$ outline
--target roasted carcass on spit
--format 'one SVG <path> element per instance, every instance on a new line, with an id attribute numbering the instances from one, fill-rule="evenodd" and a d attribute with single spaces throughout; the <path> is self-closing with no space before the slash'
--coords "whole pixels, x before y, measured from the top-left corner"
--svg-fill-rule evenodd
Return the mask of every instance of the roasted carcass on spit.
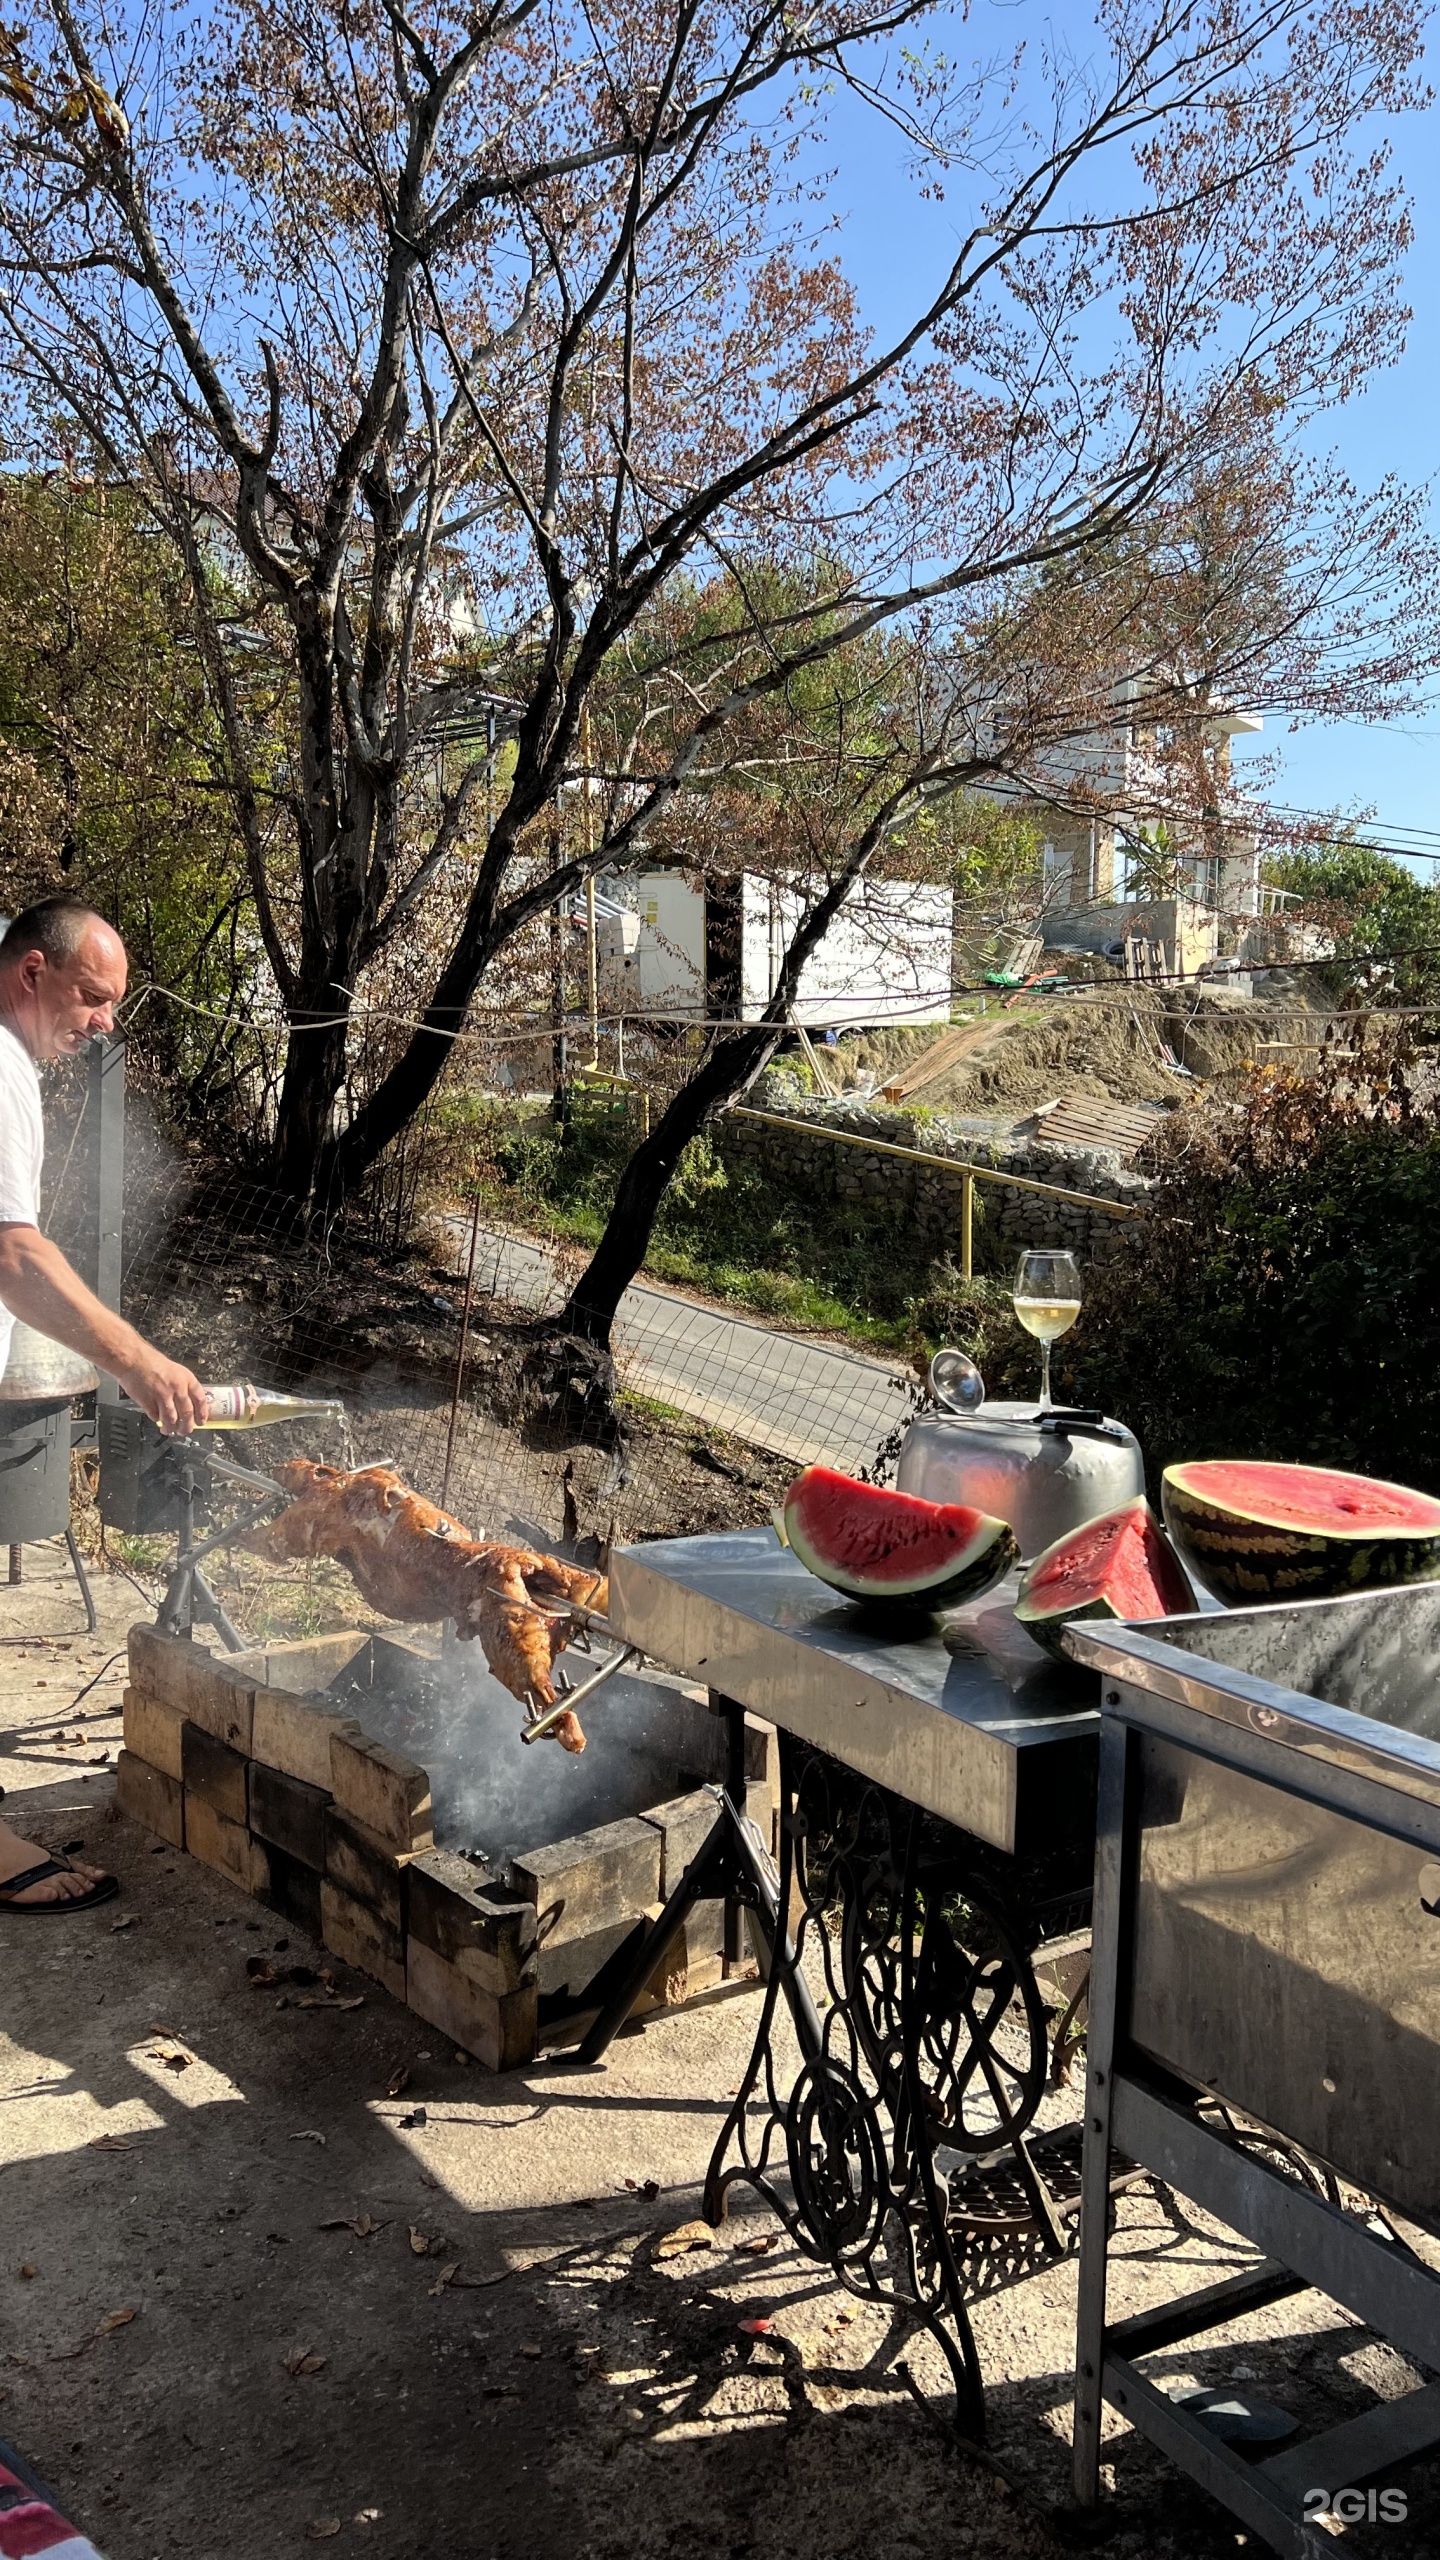
<path id="1" fill-rule="evenodd" d="M 292 1498 L 287 1508 L 239 1543 L 272 1562 L 326 1555 L 346 1566 L 368 1605 L 396 1620 L 426 1622 L 451 1618 L 460 1637 L 479 1639 L 492 1674 L 518 1698 L 554 1705 L 553 1662 L 569 1640 L 609 1604 L 606 1577 L 523 1547 L 474 1539 L 462 1524 L 413 1492 L 393 1469 L 379 1465 L 348 1472 L 301 1458 L 278 1465 L 274 1476 Z M 579 1753 L 586 1744 L 577 1716 L 567 1712 L 551 1730 L 564 1749 Z"/>

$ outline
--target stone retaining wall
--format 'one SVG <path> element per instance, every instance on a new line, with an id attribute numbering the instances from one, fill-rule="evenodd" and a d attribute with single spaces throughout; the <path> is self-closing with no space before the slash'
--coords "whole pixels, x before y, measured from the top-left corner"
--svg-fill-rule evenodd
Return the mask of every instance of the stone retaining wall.
<path id="1" fill-rule="evenodd" d="M 869 1206 L 903 1216 L 937 1254 L 959 1250 L 962 1181 L 959 1166 L 954 1173 L 834 1142 L 826 1133 L 833 1130 L 1005 1170 L 1119 1203 L 1143 1207 L 1152 1187 L 1145 1177 L 1128 1172 L 1108 1151 L 1055 1149 L 1031 1140 L 999 1147 L 938 1119 L 871 1104 L 790 1105 L 785 1130 L 732 1115 L 717 1124 L 713 1141 L 725 1161 L 757 1166 L 776 1184 L 809 1200 L 863 1211 Z M 976 1186 L 976 1259 L 997 1267 L 1026 1246 L 1067 1248 L 1094 1265 L 1117 1254 L 1126 1221 L 1093 1208 L 987 1182 Z M 757 1098 L 754 1108 L 773 1109 L 776 1103 Z"/>

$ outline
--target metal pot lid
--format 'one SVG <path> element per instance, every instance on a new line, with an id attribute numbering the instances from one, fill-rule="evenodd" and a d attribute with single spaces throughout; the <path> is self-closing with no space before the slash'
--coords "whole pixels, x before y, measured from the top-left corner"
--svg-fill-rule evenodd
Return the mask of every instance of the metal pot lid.
<path id="1" fill-rule="evenodd" d="M 17 1320 L 14 1325 L 9 1353 L 0 1383 L 0 1403 L 62 1401 L 97 1390 L 99 1383 L 97 1370 L 79 1354 Z"/>

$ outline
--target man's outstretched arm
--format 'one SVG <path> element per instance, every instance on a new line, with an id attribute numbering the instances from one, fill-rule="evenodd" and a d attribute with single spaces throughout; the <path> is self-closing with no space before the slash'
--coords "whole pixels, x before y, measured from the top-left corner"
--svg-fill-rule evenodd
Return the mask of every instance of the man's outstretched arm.
<path id="1" fill-rule="evenodd" d="M 56 1246 L 33 1225 L 0 1224 L 0 1301 L 34 1330 L 62 1343 L 114 1377 L 161 1430 L 183 1436 L 206 1421 L 208 1410 L 204 1388 L 187 1368 L 158 1352 L 127 1322 L 103 1304 L 83 1282 Z"/>

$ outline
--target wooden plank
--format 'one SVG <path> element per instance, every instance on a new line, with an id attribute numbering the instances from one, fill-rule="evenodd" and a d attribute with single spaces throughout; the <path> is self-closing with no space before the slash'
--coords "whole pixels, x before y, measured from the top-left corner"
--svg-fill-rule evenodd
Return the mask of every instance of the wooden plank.
<path id="1" fill-rule="evenodd" d="M 120 1810 L 178 1850 L 184 1848 L 184 1794 L 182 1785 L 173 1775 L 151 1764 L 127 1748 L 120 1749 L 116 1765 L 116 1801 Z"/>
<path id="2" fill-rule="evenodd" d="M 389 1927 L 378 1913 L 322 1877 L 319 1884 L 323 1945 L 333 1954 L 380 1982 L 398 2001 L 406 2000 L 406 1943 L 400 1932 Z"/>
<path id="3" fill-rule="evenodd" d="M 328 1792 L 258 1761 L 249 1762 L 249 1827 L 259 1837 L 319 1874 L 326 1872 L 326 1814 L 331 1801 Z"/>
<path id="4" fill-rule="evenodd" d="M 397 1933 L 403 1928 L 403 1879 L 405 1855 L 367 1831 L 364 1825 L 332 1803 L 327 1807 L 325 1834 L 325 1872 L 329 1880 L 354 1898 L 368 1904 Z"/>
<path id="5" fill-rule="evenodd" d="M 645 1820 L 633 1817 L 534 1850 L 511 1862 L 518 1894 L 531 1901 L 543 1919 L 549 1916 L 544 1942 L 558 1945 L 635 1917 L 659 1900 L 662 1842 L 660 1832 Z"/>
<path id="6" fill-rule="evenodd" d="M 253 1679 L 234 1672 L 225 1657 L 214 1658 L 204 1645 L 189 1638 L 163 1636 L 149 1624 L 136 1624 L 128 1633 L 130 1684 L 137 1691 L 170 1706 L 242 1754 L 249 1754 L 253 1709 Z"/>
<path id="7" fill-rule="evenodd" d="M 185 1719 L 183 1711 L 142 1690 L 126 1687 L 122 1702 L 124 1748 L 140 1760 L 178 1781 L 183 1779 L 181 1736 Z"/>
<path id="8" fill-rule="evenodd" d="M 267 1843 L 266 1853 L 269 1870 L 268 1888 L 263 1898 L 268 1905 L 294 1926 L 302 1930 L 318 1945 L 322 1942 L 321 1876 L 281 1850 Z"/>
<path id="9" fill-rule="evenodd" d="M 1064 1097 L 1045 1117 L 1040 1135 L 1046 1145 L 1073 1145 L 1103 1147 L 1122 1156 L 1132 1155 L 1155 1134 L 1158 1127 L 1172 1115 L 1162 1104 L 1124 1105 L 1086 1096 Z"/>
<path id="10" fill-rule="evenodd" d="M 388 1847 L 405 1855 L 434 1846 L 430 1783 L 426 1772 L 406 1757 L 367 1739 L 362 1733 L 350 1734 L 332 1730 L 330 1741 L 331 1788 L 336 1804 Z"/>
<path id="11" fill-rule="evenodd" d="M 270 1879 L 268 1852 L 242 1825 L 226 1819 L 201 1798 L 187 1792 L 185 1807 L 185 1850 L 256 1898 L 268 1894 Z"/>
<path id="12" fill-rule="evenodd" d="M 363 1731 L 357 1718 L 335 1713 L 328 1697 L 272 1687 L 255 1690 L 250 1757 L 288 1776 L 331 1791 L 331 1735 L 358 1737 Z"/>
<path id="13" fill-rule="evenodd" d="M 535 2055 L 537 2034 L 537 1994 L 533 1982 L 501 1996 L 486 1991 L 419 1939 L 409 1942 L 406 1997 L 412 2010 L 451 2041 L 471 2053 L 490 2070 L 503 2071 L 522 2066 Z"/>
<path id="14" fill-rule="evenodd" d="M 534 1903 L 484 1879 L 473 1865 L 455 1853 L 439 1850 L 422 1854 L 408 1865 L 406 1880 L 409 1946 L 421 1943 L 483 1991 L 500 1998 L 536 1980 L 537 1911 Z"/>
<path id="15" fill-rule="evenodd" d="M 186 1719 L 182 1727 L 182 1773 L 187 1799 L 204 1801 L 219 1817 L 244 1829 L 248 1823 L 247 1759 L 201 1726 Z"/>
<path id="16" fill-rule="evenodd" d="M 1006 1027 L 999 1019 L 981 1019 L 952 1027 L 934 1044 L 881 1087 L 882 1098 L 892 1103 L 902 1101 L 937 1080 L 951 1068 L 1000 1033 Z"/>

